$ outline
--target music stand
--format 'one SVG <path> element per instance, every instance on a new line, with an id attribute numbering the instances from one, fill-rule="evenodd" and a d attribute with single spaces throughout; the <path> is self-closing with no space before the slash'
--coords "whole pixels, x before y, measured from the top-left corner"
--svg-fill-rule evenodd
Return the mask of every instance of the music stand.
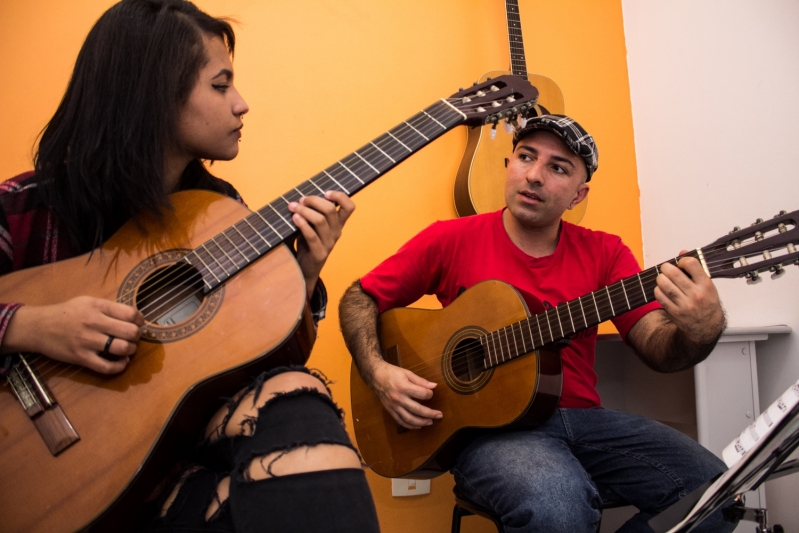
<path id="1" fill-rule="evenodd" d="M 790 454 L 799 446 L 799 404 L 796 404 L 775 426 L 773 430 L 759 440 L 752 449 L 733 466 L 714 480 L 710 481 L 647 522 L 655 533 L 686 533 L 690 531 L 715 511 L 732 501 L 738 494 L 755 489 L 773 474 L 777 477 L 798 471 L 795 463 L 777 471 Z"/>

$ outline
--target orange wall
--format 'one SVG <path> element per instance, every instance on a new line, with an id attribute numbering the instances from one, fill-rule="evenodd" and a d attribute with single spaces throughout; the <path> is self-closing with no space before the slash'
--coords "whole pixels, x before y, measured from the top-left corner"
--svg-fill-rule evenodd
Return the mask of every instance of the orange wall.
<path id="1" fill-rule="evenodd" d="M 503 1 L 497 0 L 410 0 L 387 2 L 368 0 L 319 0 L 305 4 L 276 0 L 202 0 L 197 3 L 209 13 L 237 19 L 236 83 L 252 109 L 246 117 L 241 155 L 233 162 L 215 164 L 212 171 L 234 183 L 252 207 L 259 207 L 431 103 L 474 81 L 485 71 L 509 68 Z M 564 92 L 567 111 L 595 135 L 600 151 L 600 169 L 594 178 L 584 225 L 622 235 L 639 259 L 642 255 L 639 203 L 621 4 L 620 0 L 519 0 L 530 72 L 551 77 Z M 348 409 L 349 357 L 338 330 L 337 301 L 347 286 L 433 220 L 455 217 L 452 201 L 453 180 L 465 145 L 465 130 L 459 129 L 444 136 L 356 197 L 357 209 L 323 274 L 331 296 L 331 305 L 310 364 L 321 369 L 334 380 L 333 391 L 341 405 Z M 111 1 L 0 0 L 0 71 L 5 81 L 0 86 L 0 176 L 4 179 L 30 168 L 33 141 L 58 104 L 84 36 Z M 452 500 L 450 475 L 434 480 L 432 495 L 405 499 L 390 498 L 390 481 L 369 475 L 384 531 L 448 531 Z M 494 531 L 482 518 L 466 518 L 464 532 Z"/>

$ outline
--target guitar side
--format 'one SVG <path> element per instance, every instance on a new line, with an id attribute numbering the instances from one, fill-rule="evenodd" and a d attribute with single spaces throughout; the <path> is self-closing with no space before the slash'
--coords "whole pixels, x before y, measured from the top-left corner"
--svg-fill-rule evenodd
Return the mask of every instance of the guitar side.
<path id="1" fill-rule="evenodd" d="M 453 464 L 457 455 L 473 436 L 487 429 L 505 428 L 516 425 L 534 425 L 547 419 L 558 403 L 561 387 L 561 364 L 559 355 L 555 350 L 536 351 L 507 364 L 468 378 L 459 378 L 450 371 L 463 363 L 451 359 L 452 349 L 482 332 L 492 331 L 529 316 L 525 303 L 510 285 L 492 280 L 475 285 L 443 310 L 399 309 L 390 310 L 380 316 L 380 338 L 387 360 L 398 361 L 400 366 L 438 384 L 431 400 L 424 405 L 443 411 L 444 417 L 430 426 L 417 430 L 402 430 L 384 408 L 375 394 L 363 381 L 354 364 L 351 371 L 352 412 L 357 443 L 364 460 L 375 473 L 387 477 L 434 477 L 447 471 Z"/>
<path id="2" fill-rule="evenodd" d="M 152 489 L 168 472 L 175 452 L 191 447 L 222 395 L 231 394 L 258 370 L 279 364 L 303 363 L 309 355 L 313 336 L 302 275 L 290 251 L 282 245 L 255 262 L 216 291 L 216 308 L 202 308 L 186 321 L 183 333 L 160 328 L 180 340 L 142 340 L 126 371 L 116 376 L 102 376 L 78 367 L 65 366 L 40 356 L 34 363 L 81 439 L 53 457 L 7 385 L 0 390 L 0 513 L 2 531 L 71 532 L 92 525 L 92 530 L 108 531 L 137 525 L 135 507 L 151 496 Z M 175 212 L 168 215 L 165 227 L 146 225 L 146 237 L 130 222 L 93 254 L 16 272 L 0 278 L 0 297 L 4 301 L 17 301 L 32 305 L 56 304 L 82 294 L 115 300 L 124 281 L 152 255 L 168 250 L 194 248 L 250 212 L 234 200 L 211 193 L 192 190 L 172 196 Z"/>

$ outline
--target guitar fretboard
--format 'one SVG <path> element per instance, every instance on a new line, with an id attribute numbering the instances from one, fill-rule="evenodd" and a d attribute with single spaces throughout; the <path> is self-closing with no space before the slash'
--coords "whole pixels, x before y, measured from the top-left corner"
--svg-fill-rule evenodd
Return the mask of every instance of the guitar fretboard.
<path id="1" fill-rule="evenodd" d="M 326 190 L 341 191 L 350 196 L 359 191 L 402 161 L 432 141 L 464 121 L 466 116 L 450 104 L 442 100 L 425 109 L 324 170 L 312 178 L 291 189 L 277 199 L 224 230 L 185 256 L 182 260 L 194 266 L 202 275 L 206 292 L 211 291 L 242 269 L 280 244 L 294 237 L 298 231 L 288 207 L 289 203 L 298 201 L 302 196 L 322 196 Z"/>
<path id="2" fill-rule="evenodd" d="M 484 367 L 488 369 L 508 361 L 592 327 L 621 314 L 644 305 L 655 300 L 654 291 L 661 264 L 593 292 L 480 337 L 480 341 L 484 351 Z M 680 257 L 698 257 L 698 253 L 693 251 Z M 667 262 L 676 265 L 678 257 Z"/>
<path id="3" fill-rule="evenodd" d="M 514 75 L 521 77 L 526 80 L 528 78 L 522 33 L 518 2 L 517 0 L 506 0 L 506 12 L 508 28 L 509 41 L 511 64 L 511 70 Z"/>

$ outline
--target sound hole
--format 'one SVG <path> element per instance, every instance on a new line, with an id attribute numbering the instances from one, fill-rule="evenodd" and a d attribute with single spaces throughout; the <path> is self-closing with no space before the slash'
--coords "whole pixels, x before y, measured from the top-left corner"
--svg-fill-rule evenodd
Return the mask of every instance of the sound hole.
<path id="1" fill-rule="evenodd" d="M 136 298 L 136 306 L 144 315 L 148 323 L 164 326 L 170 326 L 189 319 L 200 307 L 203 301 L 203 282 L 201 274 L 191 265 L 179 262 L 157 270 L 147 276 L 139 288 Z"/>
<path id="2" fill-rule="evenodd" d="M 451 361 L 452 371 L 455 377 L 459 380 L 465 382 L 470 382 L 475 380 L 480 377 L 484 370 L 484 354 L 483 349 L 480 343 L 477 339 L 471 338 L 462 341 L 456 345 Z"/>

